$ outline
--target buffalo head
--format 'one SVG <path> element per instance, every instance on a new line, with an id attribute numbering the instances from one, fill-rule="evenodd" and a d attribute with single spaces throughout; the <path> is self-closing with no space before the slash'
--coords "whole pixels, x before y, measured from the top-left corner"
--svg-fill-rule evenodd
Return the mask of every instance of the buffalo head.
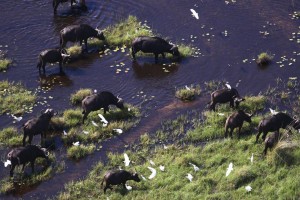
<path id="1" fill-rule="evenodd" d="M 118 97 L 117 96 L 118 100 L 116 104 L 117 107 L 121 109 L 124 109 L 124 102 L 122 98 Z"/>
<path id="2" fill-rule="evenodd" d="M 138 172 L 137 174 L 136 172 L 132 174 L 132 180 L 137 181 L 135 182 L 140 182 L 141 181 L 139 177 L 138 176 Z"/>
<path id="3" fill-rule="evenodd" d="M 180 54 L 177 46 L 174 45 L 170 50 L 172 52 L 172 56 L 173 55 L 177 57 L 180 57 Z"/>
<path id="4" fill-rule="evenodd" d="M 96 28 L 95 30 L 98 32 L 96 38 L 98 38 L 100 40 L 105 40 L 105 39 L 104 35 L 102 31 Z"/>

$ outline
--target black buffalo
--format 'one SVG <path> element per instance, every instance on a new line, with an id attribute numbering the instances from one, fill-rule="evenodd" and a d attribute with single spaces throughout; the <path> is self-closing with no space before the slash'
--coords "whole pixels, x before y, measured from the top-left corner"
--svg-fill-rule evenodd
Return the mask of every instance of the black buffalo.
<path id="1" fill-rule="evenodd" d="M 114 105 L 121 109 L 125 108 L 124 107 L 123 101 L 121 98 L 117 97 L 115 97 L 112 93 L 107 91 L 104 91 L 98 94 L 94 94 L 86 97 L 82 100 L 82 104 L 83 112 L 82 111 L 83 117 L 83 123 L 86 118 L 91 111 L 94 111 L 104 108 L 104 115 L 108 110 L 109 112 L 109 105 Z"/>
<path id="2" fill-rule="evenodd" d="M 27 163 L 30 162 L 32 170 L 33 173 L 34 171 L 34 165 L 36 158 L 41 157 L 41 158 L 45 158 L 48 162 L 48 154 L 49 154 L 46 150 L 46 149 L 33 145 L 28 145 L 25 147 L 19 147 L 12 150 L 7 154 L 7 159 L 11 161 L 10 171 L 10 175 L 11 177 L 13 176 L 14 168 L 18 165 L 23 165 L 22 169 L 24 172 L 24 168 Z"/>
<path id="3" fill-rule="evenodd" d="M 64 3 L 70 1 L 68 0 L 53 0 L 52 5 L 54 9 L 54 13 L 58 12 L 57 11 L 57 8 L 60 3 Z M 80 3 L 81 9 L 86 10 L 87 8 L 85 2 L 85 0 L 80 0 Z M 74 0 L 70 0 L 71 4 L 71 7 L 74 5 L 72 4 L 77 2 Z"/>
<path id="4" fill-rule="evenodd" d="M 294 119 L 287 114 L 279 112 L 280 113 L 278 113 L 260 121 L 258 128 L 258 133 L 256 137 L 256 142 L 258 142 L 259 137 L 261 133 L 263 133 L 262 138 L 264 140 L 265 140 L 267 133 L 270 132 L 277 131 L 278 133 L 280 128 L 286 129 L 287 126 L 290 125 L 294 128 L 296 129 L 300 129 L 300 121 L 296 119 Z"/>
<path id="5" fill-rule="evenodd" d="M 27 121 L 23 126 L 23 133 L 24 131 L 23 139 L 23 146 L 25 146 L 26 142 L 26 138 L 28 135 L 29 139 L 29 143 L 30 145 L 34 135 L 42 134 L 41 135 L 41 140 L 46 137 L 46 132 L 48 129 L 51 118 L 54 116 L 54 112 L 53 109 L 48 109 L 37 118 L 34 118 L 30 120 Z"/>
<path id="6" fill-rule="evenodd" d="M 79 25 L 71 25 L 64 28 L 60 31 L 60 44 L 61 48 L 64 48 L 66 45 L 68 41 L 73 42 L 80 42 L 80 46 L 82 45 L 82 41 L 84 41 L 86 49 L 87 49 L 87 39 L 91 37 L 94 37 L 99 39 L 100 40 L 105 40 L 105 38 L 103 32 L 97 29 L 95 29 L 90 26 L 86 24 L 81 24 Z"/>
<path id="7" fill-rule="evenodd" d="M 165 57 L 165 53 L 170 53 L 175 56 L 179 58 L 180 54 L 177 47 L 174 45 L 169 44 L 168 42 L 161 38 L 157 37 L 140 36 L 140 37 L 135 38 L 132 43 L 132 56 L 134 60 L 136 59 L 135 54 L 140 51 L 144 52 L 145 53 L 153 53 L 155 56 L 155 61 L 157 64 L 158 60 L 158 56 L 160 53 L 164 59 Z"/>
<path id="8" fill-rule="evenodd" d="M 227 118 L 225 126 L 225 139 L 228 135 L 228 129 L 230 129 L 230 130 L 229 134 L 232 139 L 232 134 L 235 128 L 239 128 L 238 131 L 238 139 L 240 136 L 240 131 L 242 127 L 244 121 L 248 121 L 246 122 L 251 123 L 251 119 L 252 115 L 246 113 L 242 110 L 239 110 L 239 111 L 232 114 Z"/>
<path id="9" fill-rule="evenodd" d="M 118 185 L 122 184 L 125 190 L 126 188 L 126 186 L 125 185 L 128 180 L 133 180 L 137 182 L 140 182 L 140 178 L 139 178 L 137 173 L 131 173 L 127 171 L 123 170 L 119 170 L 115 171 L 110 171 L 106 172 L 106 173 L 102 181 L 101 185 L 102 187 L 104 182 L 106 183 L 104 189 L 104 193 L 106 193 L 106 191 L 108 188 L 112 190 L 111 184 L 112 185 Z"/>
<path id="10" fill-rule="evenodd" d="M 39 54 L 39 55 L 37 67 L 39 69 L 39 73 L 41 73 L 41 68 L 43 68 L 43 72 L 45 75 L 45 67 L 47 63 L 54 63 L 59 62 L 60 72 L 63 73 L 62 66 L 70 57 L 70 56 L 66 51 L 65 49 L 48 49 L 43 51 Z"/>
<path id="11" fill-rule="evenodd" d="M 273 132 L 265 139 L 265 146 L 264 153 L 266 156 L 267 152 L 268 147 L 271 150 L 274 146 L 274 145 L 278 143 L 279 139 L 279 132 L 277 131 Z"/>
<path id="12" fill-rule="evenodd" d="M 224 89 L 217 90 L 212 93 L 211 94 L 211 101 L 208 103 L 210 104 L 209 108 L 214 111 L 215 111 L 215 105 L 218 103 L 225 103 L 229 102 L 230 103 L 230 107 L 234 107 L 234 103 L 238 108 L 240 102 L 246 100 L 243 98 L 241 98 L 238 92 L 235 88 L 231 88 L 231 89 L 226 88 Z"/>

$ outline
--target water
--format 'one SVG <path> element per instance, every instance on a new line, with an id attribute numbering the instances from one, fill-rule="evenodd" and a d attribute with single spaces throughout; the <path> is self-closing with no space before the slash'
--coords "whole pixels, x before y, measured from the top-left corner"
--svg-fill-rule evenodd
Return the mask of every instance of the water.
<path id="1" fill-rule="evenodd" d="M 299 19 L 292 19 L 291 13 L 300 9 L 300 1 L 263 0 L 228 2 L 217 0 L 192 0 L 188 1 L 146 0 L 107 1 L 87 0 L 88 13 L 81 13 L 78 9 L 71 10 L 69 2 L 58 7 L 58 16 L 53 16 L 52 1 L 19 0 L 21 1 L 5 1 L 0 4 L 0 49 L 6 51 L 8 57 L 13 59 L 14 65 L 5 73 L 0 73 L 0 80 L 20 81 L 30 89 L 35 90 L 41 86 L 50 86 L 50 91 L 39 91 L 41 98 L 46 97 L 49 105 L 54 109 L 60 111 L 71 107 L 69 100 L 70 94 L 81 88 L 90 88 L 100 90 L 110 90 L 115 94 L 119 94 L 127 102 L 141 107 L 144 115 L 140 124 L 128 133 L 103 143 L 103 149 L 77 163 L 67 160 L 65 172 L 31 188 L 1 197 L 6 198 L 20 197 L 26 199 L 33 198 L 40 199 L 57 194 L 66 182 L 80 179 L 91 169 L 84 162 L 93 163 L 104 159 L 107 151 L 122 151 L 124 144 L 131 143 L 139 138 L 140 134 L 153 130 L 160 125 L 160 121 L 172 117 L 178 112 L 184 112 L 190 109 L 203 109 L 209 98 L 205 95 L 192 104 L 184 104 L 175 99 L 174 95 L 176 87 L 193 84 L 199 84 L 204 88 L 204 82 L 212 80 L 227 80 L 233 87 L 239 82 L 238 90 L 242 96 L 258 93 L 267 89 L 269 85 L 274 85 L 277 77 L 286 80 L 290 77 L 299 77 L 299 52 L 300 26 Z M 162 64 L 154 64 L 154 58 L 138 57 L 136 63 L 132 62 L 127 48 L 126 53 L 117 52 L 100 58 L 97 53 L 92 53 L 83 59 L 67 65 L 64 69 L 65 76 L 58 75 L 59 69 L 57 65 L 46 67 L 46 76 L 40 78 L 36 67 L 38 54 L 44 49 L 59 47 L 59 32 L 65 25 L 84 23 L 102 29 L 127 17 L 134 14 L 140 20 L 147 23 L 154 31 L 176 43 L 192 44 L 201 51 L 201 56 L 188 58 L 170 67 L 168 73 L 164 72 Z M 259 68 L 253 60 L 264 50 L 275 55 L 273 64 L 264 69 Z M 36 116 L 45 106 L 40 105 L 35 108 L 33 113 L 24 115 L 24 119 L 16 125 L 19 127 L 27 120 Z M 3 115 L 0 119 L 1 128 L 13 125 L 11 116 Z M 115 66 L 121 62 L 125 64 L 124 68 L 130 68 L 127 74 L 123 70 L 117 75 Z M 199 13 L 199 21 L 192 17 L 190 10 L 192 8 Z M 0 171 L 1 177 L 8 175 L 8 169 L 1 167 Z M 288 59 L 282 68 L 277 62 L 282 60 L 282 56 Z M 3 148 L 0 152 L 3 156 L 8 150 Z M 169 62 L 160 58 L 160 62 Z"/>

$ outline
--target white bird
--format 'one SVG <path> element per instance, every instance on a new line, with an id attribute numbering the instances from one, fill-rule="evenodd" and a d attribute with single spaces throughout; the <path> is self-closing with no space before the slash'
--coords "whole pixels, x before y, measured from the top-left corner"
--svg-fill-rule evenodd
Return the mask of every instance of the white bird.
<path id="1" fill-rule="evenodd" d="M 128 156 L 125 152 L 124 155 L 124 161 L 123 161 L 125 165 L 125 166 L 129 166 L 129 165 L 131 161 L 130 161 Z"/>
<path id="2" fill-rule="evenodd" d="M 244 188 L 249 192 L 252 190 L 252 187 L 249 185 Z"/>
<path id="3" fill-rule="evenodd" d="M 129 113 L 131 109 L 129 107 L 128 109 Z"/>
<path id="4" fill-rule="evenodd" d="M 192 11 L 192 16 L 196 18 L 197 19 L 199 19 L 199 15 L 198 14 L 194 9 L 190 9 L 191 13 Z"/>
<path id="5" fill-rule="evenodd" d="M 89 132 L 84 130 L 82 132 L 87 135 L 88 133 L 89 135 Z"/>
<path id="6" fill-rule="evenodd" d="M 147 168 L 151 171 L 151 175 L 147 178 L 152 179 L 156 176 L 156 170 L 154 168 L 150 167 Z"/>
<path id="7" fill-rule="evenodd" d="M 187 178 L 188 178 L 191 183 L 193 178 L 193 177 L 189 172 L 186 177 Z"/>
<path id="8" fill-rule="evenodd" d="M 159 167 L 161 171 L 164 171 L 165 169 L 165 167 L 161 165 Z"/>
<path id="9" fill-rule="evenodd" d="M 278 114 L 278 112 L 270 108 L 269 109 L 272 115 L 274 115 Z"/>
<path id="10" fill-rule="evenodd" d="M 101 122 L 105 123 L 103 124 L 108 124 L 108 122 L 104 117 L 103 115 L 99 114 L 97 115 L 101 118 Z"/>
<path id="11" fill-rule="evenodd" d="M 227 169 L 226 173 L 226 177 L 230 174 L 233 169 L 233 165 L 234 164 L 230 163 L 228 168 Z"/>
<path id="12" fill-rule="evenodd" d="M 4 162 L 4 166 L 7 167 L 9 165 L 11 165 L 11 161 L 9 160 L 8 160 Z"/>
<path id="13" fill-rule="evenodd" d="M 132 190 L 132 187 L 126 184 L 125 185 L 125 186 L 128 191 Z"/>
<path id="14" fill-rule="evenodd" d="M 151 160 L 149 161 L 152 166 L 154 166 L 156 164 Z"/>
<path id="15" fill-rule="evenodd" d="M 251 163 L 253 163 L 253 152 L 250 158 Z"/>
<path id="16" fill-rule="evenodd" d="M 103 123 L 103 127 L 107 127 L 108 124 L 107 123 Z"/>
<path id="17" fill-rule="evenodd" d="M 193 166 L 195 172 L 199 171 L 200 170 L 199 167 L 194 164 L 190 163 L 189 164 Z"/>
<path id="18" fill-rule="evenodd" d="M 225 86 L 230 90 L 231 89 L 231 85 L 229 83 L 225 83 Z"/>
<path id="19" fill-rule="evenodd" d="M 64 130 L 63 129 L 63 134 L 66 136 L 69 134 Z"/>
<path id="20" fill-rule="evenodd" d="M 166 149 L 168 149 L 168 147 L 164 144 L 163 143 L 163 148 Z"/>
<path id="21" fill-rule="evenodd" d="M 71 143 L 75 146 L 79 146 L 80 145 L 79 141 Z"/>
<path id="22" fill-rule="evenodd" d="M 143 180 L 147 180 L 142 174 L 141 176 Z"/>
<path id="23" fill-rule="evenodd" d="M 13 115 L 11 116 L 15 119 L 13 120 L 19 121 L 23 120 L 22 119 L 21 115 L 20 117 L 17 117 Z"/>
<path id="24" fill-rule="evenodd" d="M 191 90 L 186 84 L 185 87 L 187 90 Z"/>
<path id="25" fill-rule="evenodd" d="M 94 93 L 97 93 L 97 91 L 98 90 L 94 89 Z"/>
<path id="26" fill-rule="evenodd" d="M 100 126 L 96 123 L 97 122 L 92 121 L 92 124 L 96 127 Z"/>
<path id="27" fill-rule="evenodd" d="M 226 114 L 222 113 L 216 113 L 220 116 L 224 116 Z"/>
<path id="28" fill-rule="evenodd" d="M 122 129 L 113 129 L 114 131 L 120 134 L 124 132 L 123 131 Z"/>

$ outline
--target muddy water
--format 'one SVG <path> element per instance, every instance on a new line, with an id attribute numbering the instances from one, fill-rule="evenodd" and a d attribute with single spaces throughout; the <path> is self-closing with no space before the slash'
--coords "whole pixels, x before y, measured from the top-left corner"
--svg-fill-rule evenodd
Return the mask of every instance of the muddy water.
<path id="1" fill-rule="evenodd" d="M 19 197 L 28 199 L 33 197 L 39 199 L 57 194 L 66 182 L 80 179 L 91 169 L 83 163 L 93 163 L 104 158 L 106 151 L 122 151 L 124 144 L 131 143 L 138 138 L 140 134 L 151 131 L 159 125 L 161 120 L 173 117 L 177 111 L 184 112 L 192 108 L 203 109 L 207 97 L 200 98 L 196 103 L 189 105 L 178 103 L 174 98 L 175 87 L 193 84 L 202 84 L 210 80 L 225 80 L 234 86 L 239 82 L 238 89 L 242 95 L 251 94 L 256 94 L 267 89 L 269 85 L 275 85 L 275 78 L 279 77 L 286 80 L 290 77 L 300 76 L 299 52 L 300 27 L 299 19 L 292 19 L 291 13 L 300 9 L 300 2 L 291 0 L 284 1 L 278 0 L 229 1 L 203 0 L 175 1 L 159 0 L 122 1 L 112 0 L 87 0 L 88 12 L 83 13 L 76 9 L 71 10 L 68 4 L 59 5 L 57 17 L 53 15 L 51 1 L 19 0 L 21 1 L 5 1 L 0 4 L 0 49 L 6 51 L 8 56 L 14 60 L 14 65 L 5 73 L 0 73 L 0 80 L 20 81 L 32 90 L 37 91 L 40 99 L 47 100 L 48 104 L 38 104 L 33 113 L 24 115 L 24 121 L 16 124 L 19 128 L 25 120 L 37 115 L 41 109 L 50 106 L 56 110 L 63 110 L 70 107 L 69 102 L 69 95 L 80 88 L 91 88 L 100 90 L 108 90 L 120 95 L 128 102 L 135 105 L 141 106 L 144 114 L 141 123 L 129 133 L 125 133 L 121 138 L 115 138 L 103 144 L 103 150 L 77 163 L 67 161 L 65 172 L 28 190 L 0 198 L 12 198 Z M 59 31 L 67 25 L 73 24 L 86 23 L 96 27 L 103 28 L 127 17 L 129 14 L 137 16 L 140 20 L 144 21 L 158 33 L 176 43 L 189 43 L 200 49 L 201 56 L 189 58 L 170 67 L 169 72 L 162 70 L 166 65 L 158 64 L 153 64 L 154 58 L 144 58 L 138 57 L 137 63 L 133 63 L 127 52 L 114 52 L 110 55 L 101 57 L 96 53 L 89 54 L 83 59 L 67 65 L 64 76 L 58 75 L 58 66 L 50 66 L 46 68 L 46 77 L 39 77 L 36 66 L 38 53 L 47 48 L 59 47 Z M 267 51 L 275 55 L 273 64 L 265 69 L 258 68 L 253 60 L 261 51 Z M 3 115 L 0 119 L 0 128 L 13 125 L 11 116 Z M 191 7 L 199 13 L 199 21 L 192 17 L 190 11 Z M 0 177 L 7 176 L 8 169 L 0 167 Z M 120 73 L 116 74 L 117 64 L 126 63 Z M 48 86 L 49 90 L 40 89 L 41 86 Z M 4 149 L 0 151 L 2 155 L 8 150 Z M 277 63 L 283 60 L 284 67 Z M 124 73 L 126 68 L 130 69 L 128 73 Z M 160 61 L 169 64 L 168 60 Z"/>

